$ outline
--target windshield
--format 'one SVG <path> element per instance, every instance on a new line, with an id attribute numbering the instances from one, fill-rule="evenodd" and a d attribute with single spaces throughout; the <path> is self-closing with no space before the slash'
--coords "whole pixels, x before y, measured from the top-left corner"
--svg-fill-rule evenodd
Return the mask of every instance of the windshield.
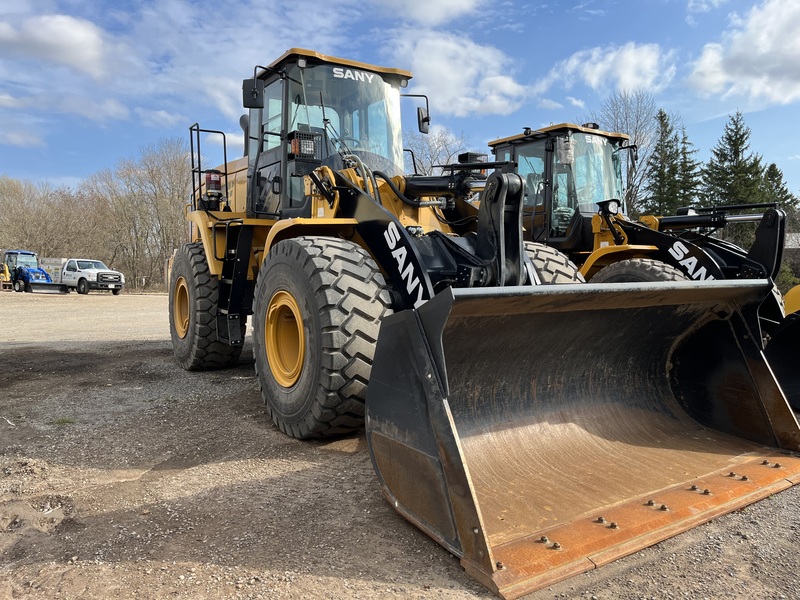
<path id="1" fill-rule="evenodd" d="M 14 255 L 16 258 L 16 266 L 24 267 L 33 269 L 38 268 L 37 259 L 35 255 L 23 254 Z"/>
<path id="2" fill-rule="evenodd" d="M 95 260 L 80 260 L 77 261 L 79 270 L 98 269 L 109 269 L 103 262 Z"/>
<path id="3" fill-rule="evenodd" d="M 623 199 L 623 191 L 618 142 L 612 141 L 605 137 L 581 132 L 558 137 L 556 141 L 554 164 L 554 202 L 560 206 L 580 211 L 584 216 L 596 213 L 598 209 L 597 203 L 609 199 Z"/>
<path id="4" fill-rule="evenodd" d="M 325 64 L 310 65 L 305 68 L 293 67 L 289 73 L 289 94 L 290 102 L 289 129 L 321 134 L 323 141 L 323 164 L 341 169 L 341 154 L 356 154 L 370 169 L 382 171 L 390 176 L 401 175 L 403 171 L 403 157 L 399 87 L 388 83 L 378 73 L 347 67 Z"/>

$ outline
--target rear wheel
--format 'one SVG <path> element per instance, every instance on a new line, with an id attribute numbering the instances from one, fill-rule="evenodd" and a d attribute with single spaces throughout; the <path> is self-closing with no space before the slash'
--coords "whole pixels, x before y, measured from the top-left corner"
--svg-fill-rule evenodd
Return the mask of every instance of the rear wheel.
<path id="1" fill-rule="evenodd" d="M 566 255 L 555 249 L 544 244 L 525 241 L 524 246 L 525 252 L 532 262 L 543 284 L 581 283 L 585 281 L 583 276 L 575 265 Z"/>
<path id="2" fill-rule="evenodd" d="M 77 293 L 80 294 L 88 294 L 89 290 L 88 284 L 86 280 L 82 278 L 78 281 L 77 286 Z"/>
<path id="3" fill-rule="evenodd" d="M 211 276 L 201 241 L 185 245 L 176 253 L 170 276 L 169 309 L 170 330 L 174 354 L 183 368 L 187 370 L 202 370 L 229 367 L 236 363 L 241 353 L 242 346 L 231 346 L 217 339 L 217 318 L 218 288 L 216 280 Z"/>
<path id="4" fill-rule="evenodd" d="M 638 282 L 679 281 L 688 279 L 678 269 L 661 261 L 645 258 L 637 258 L 619 261 L 603 268 L 591 279 L 591 283 Z"/>
<path id="5" fill-rule="evenodd" d="M 273 246 L 261 267 L 254 297 L 253 338 L 255 365 L 263 399 L 274 424 L 288 435 L 300 439 L 339 435 L 357 430 L 363 423 L 366 392 L 381 320 L 391 312 L 390 297 L 385 281 L 373 259 L 358 244 L 334 238 L 301 237 L 282 241 Z"/>

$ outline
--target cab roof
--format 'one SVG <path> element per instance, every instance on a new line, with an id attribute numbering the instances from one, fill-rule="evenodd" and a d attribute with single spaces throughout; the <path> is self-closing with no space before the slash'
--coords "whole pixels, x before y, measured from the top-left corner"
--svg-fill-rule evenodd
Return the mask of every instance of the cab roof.
<path id="1" fill-rule="evenodd" d="M 413 77 L 412 73 L 405 70 L 374 65 L 357 61 L 332 56 L 320 53 L 316 51 L 302 48 L 291 48 L 268 66 L 272 69 L 277 69 L 286 62 L 293 62 L 299 57 L 305 57 L 321 62 L 351 67 L 399 77 L 409 79 Z"/>
<path id="2" fill-rule="evenodd" d="M 562 132 L 571 131 L 597 135 L 622 142 L 630 139 L 629 135 L 622 133 L 607 132 L 591 126 L 568 123 L 562 123 L 542 128 L 535 130 L 525 129 L 523 133 L 491 141 L 488 145 L 493 148 L 503 144 L 512 144 L 525 141 L 531 141 L 548 137 Z"/>

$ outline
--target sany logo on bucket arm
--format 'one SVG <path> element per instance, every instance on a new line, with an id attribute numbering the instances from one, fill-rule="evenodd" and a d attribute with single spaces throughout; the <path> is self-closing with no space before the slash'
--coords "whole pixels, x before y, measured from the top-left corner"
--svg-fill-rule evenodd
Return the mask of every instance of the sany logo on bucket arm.
<path id="1" fill-rule="evenodd" d="M 421 285 L 419 276 L 414 271 L 414 266 L 412 262 L 405 263 L 409 252 L 401 242 L 401 235 L 394 222 L 390 222 L 384 233 L 384 237 L 388 247 L 397 264 L 398 270 L 406 285 L 406 291 L 412 298 L 416 289 L 416 299 L 414 302 L 414 308 L 417 308 L 425 302 L 429 298 L 424 298 L 424 286 Z"/>
<path id="2" fill-rule="evenodd" d="M 669 254 L 679 263 L 681 267 L 692 279 L 699 280 L 713 280 L 716 278 L 707 272 L 706 268 L 703 266 L 698 267 L 698 259 L 690 254 L 690 249 L 680 241 L 676 241 L 668 250 Z"/>

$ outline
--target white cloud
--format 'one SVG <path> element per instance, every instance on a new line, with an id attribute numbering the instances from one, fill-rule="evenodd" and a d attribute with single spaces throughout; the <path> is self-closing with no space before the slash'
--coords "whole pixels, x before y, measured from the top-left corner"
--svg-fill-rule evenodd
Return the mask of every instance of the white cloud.
<path id="1" fill-rule="evenodd" d="M 481 45 L 463 37 L 441 32 L 418 30 L 397 31 L 394 45 L 396 63 L 410 69 L 415 77 L 412 83 L 415 92 L 428 94 L 436 110 L 442 113 L 461 117 L 473 114 L 509 114 L 518 108 L 527 94 L 525 87 L 515 81 L 511 69 L 514 61 L 494 47 Z"/>
<path id="2" fill-rule="evenodd" d="M 10 1 L 0 4 L 0 16 L 13 15 L 19 15 L 28 14 L 34 11 L 33 2 L 32 0 L 15 0 L 12 2 Z"/>
<path id="3" fill-rule="evenodd" d="M 29 131 L 8 129 L 4 130 L 0 130 L 0 145 L 7 145 L 19 147 L 36 147 L 43 146 L 44 142 L 41 136 Z"/>
<path id="4" fill-rule="evenodd" d="M 543 99 L 538 100 L 537 107 L 544 109 L 559 109 L 564 108 L 562 104 L 556 101 L 549 99 Z"/>
<path id="5" fill-rule="evenodd" d="M 727 0 L 689 0 L 687 7 L 688 12 L 693 13 L 704 13 L 709 12 L 714 9 L 718 8 L 727 2 Z"/>
<path id="6" fill-rule="evenodd" d="M 138 107 L 134 111 L 145 125 L 156 127 L 169 127 L 188 122 L 188 119 L 183 115 L 159 109 L 149 109 Z"/>
<path id="7" fill-rule="evenodd" d="M 557 84 L 569 89 L 577 80 L 595 90 L 610 90 L 630 91 L 641 88 L 654 93 L 666 87 L 675 75 L 674 52 L 665 52 L 656 44 L 648 44 L 640 45 L 630 42 L 622 46 L 598 47 L 578 52 L 553 67 L 547 75 L 536 83 L 533 90 L 538 94 L 542 94 Z"/>
<path id="8" fill-rule="evenodd" d="M 566 99 L 570 104 L 570 105 L 574 106 L 578 108 L 585 109 L 586 105 L 585 101 L 569 96 L 567 96 Z"/>
<path id="9" fill-rule="evenodd" d="M 86 73 L 95 78 L 101 78 L 106 72 L 104 57 L 106 50 L 103 40 L 102 30 L 89 21 L 65 15 L 39 15 L 24 20 L 17 30 L 7 22 L 0 23 L 0 47 L 5 53 L 43 61 L 52 61 L 72 68 L 77 71 Z"/>
<path id="10" fill-rule="evenodd" d="M 129 111 L 120 101 L 110 98 L 100 101 L 93 101 L 79 95 L 65 95 L 54 99 L 51 103 L 51 109 L 60 112 L 78 115 L 93 121 L 100 122 L 112 120 L 120 120 L 127 119 L 129 115 Z"/>
<path id="11" fill-rule="evenodd" d="M 374 4 L 383 8 L 396 19 L 416 22 L 427 27 L 434 27 L 470 14 L 474 13 L 488 4 L 488 0 L 373 0 Z"/>
<path id="12" fill-rule="evenodd" d="M 800 72 L 797 67 L 800 62 L 800 36 L 796 35 L 800 28 L 800 4 L 793 0 L 768 0 L 751 9 L 744 17 L 734 19 L 732 29 L 725 33 L 721 42 L 707 44 L 694 64 L 688 81 L 704 95 L 738 96 L 775 104 L 787 104 L 800 100 Z"/>
<path id="13" fill-rule="evenodd" d="M 16 98 L 7 93 L 0 93 L 0 107 L 5 108 L 13 108 L 22 107 L 26 105 L 27 103 L 24 99 Z"/>
<path id="14" fill-rule="evenodd" d="M 694 15 L 704 13 L 708 13 L 716 9 L 725 4 L 728 0 L 689 0 L 687 6 L 687 11 L 686 22 L 693 27 L 697 25 L 697 20 Z"/>

